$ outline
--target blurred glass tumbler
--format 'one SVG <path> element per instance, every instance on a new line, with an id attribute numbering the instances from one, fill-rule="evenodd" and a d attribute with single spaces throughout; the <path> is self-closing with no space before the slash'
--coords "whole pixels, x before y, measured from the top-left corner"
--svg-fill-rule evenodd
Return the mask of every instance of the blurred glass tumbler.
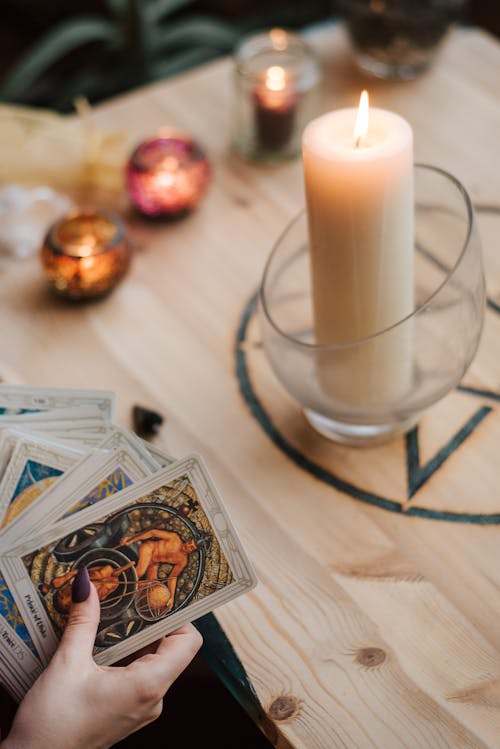
<path id="1" fill-rule="evenodd" d="M 123 223 L 118 216 L 108 211 L 86 210 L 74 210 L 58 221 L 49 229 L 41 251 L 41 257 L 45 274 L 53 290 L 61 296 L 74 300 L 90 299 L 105 295 L 122 279 L 129 267 L 131 255 Z"/>
<path id="2" fill-rule="evenodd" d="M 435 167 L 416 165 L 415 172 L 414 310 L 411 314 L 390 327 L 364 339 L 340 344 L 319 344 L 315 339 L 306 212 L 302 212 L 286 229 L 273 248 L 264 272 L 260 293 L 259 315 L 265 351 L 278 380 L 303 408 L 306 418 L 317 431 L 330 439 L 348 444 L 367 445 L 384 441 L 411 428 L 425 409 L 440 399 L 461 381 L 476 352 L 484 319 L 485 287 L 481 249 L 471 202 L 466 190 L 454 177 Z M 411 377 L 407 392 L 392 395 L 373 386 L 387 367 L 387 353 L 398 351 L 410 357 Z M 399 347 L 400 340 L 410 343 Z"/>
<path id="3" fill-rule="evenodd" d="M 126 170 L 126 181 L 130 199 L 139 212 L 150 218 L 177 218 L 196 208 L 203 197 L 210 183 L 211 171 L 208 159 L 198 144 L 188 135 L 168 128 L 164 128 L 136 148 L 129 161 Z"/>
<path id="4" fill-rule="evenodd" d="M 431 63 L 439 46 L 450 26 L 460 18 L 465 5 L 465 0 L 341 0 L 341 8 L 360 68 L 371 74 L 381 78 L 410 79 L 425 71 Z"/>
<path id="5" fill-rule="evenodd" d="M 246 159 L 272 163 L 295 157 L 300 153 L 302 131 L 306 123 L 315 115 L 317 106 L 317 92 L 320 75 L 319 65 L 311 48 L 298 36 L 282 29 L 277 28 L 245 38 L 238 47 L 235 54 L 235 96 L 233 118 L 233 144 L 236 151 Z"/>

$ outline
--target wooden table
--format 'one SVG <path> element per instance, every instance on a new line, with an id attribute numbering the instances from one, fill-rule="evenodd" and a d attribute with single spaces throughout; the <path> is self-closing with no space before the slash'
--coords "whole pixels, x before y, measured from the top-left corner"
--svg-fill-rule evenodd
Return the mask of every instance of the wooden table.
<path id="1" fill-rule="evenodd" d="M 126 128 L 137 142 L 163 123 L 182 127 L 204 142 L 216 168 L 213 188 L 200 210 L 182 222 L 160 226 L 131 218 L 131 231 L 138 250 L 131 275 L 111 297 L 101 303 L 80 307 L 61 304 L 46 295 L 37 261 L 12 263 L 3 269 L 0 340 L 3 377 L 37 384 L 103 387 L 117 391 L 120 423 L 128 425 L 132 403 L 158 408 L 168 419 L 160 440 L 174 455 L 197 450 L 205 456 L 255 564 L 261 582 L 255 592 L 221 609 L 217 615 L 257 693 L 253 701 L 242 671 L 221 660 L 233 687 L 276 746 L 300 749 L 500 747 L 500 492 L 498 478 L 500 374 L 500 266 L 498 214 L 480 212 L 490 298 L 480 352 L 464 381 L 469 390 L 453 392 L 427 413 L 412 438 L 414 462 L 408 466 L 408 441 L 401 437 L 389 445 L 363 450 L 333 446 L 314 434 L 272 375 L 261 350 L 256 320 L 244 317 L 274 239 L 303 204 L 300 162 L 269 169 L 241 162 L 228 151 L 232 63 L 223 60 L 100 106 L 94 115 L 100 126 Z M 417 159 L 444 167 L 464 181 L 477 204 L 499 204 L 500 45 L 474 29 L 456 31 L 431 72 L 409 83 L 368 82 L 354 70 L 342 29 L 335 27 L 312 35 L 326 67 L 327 109 L 354 103 L 362 86 L 369 85 L 373 103 L 400 112 L 414 125 Z"/>

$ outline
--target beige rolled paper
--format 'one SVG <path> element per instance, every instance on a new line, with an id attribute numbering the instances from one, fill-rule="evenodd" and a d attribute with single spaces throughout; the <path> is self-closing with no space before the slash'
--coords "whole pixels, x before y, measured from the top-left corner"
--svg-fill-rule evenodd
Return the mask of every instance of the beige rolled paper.
<path id="1" fill-rule="evenodd" d="M 309 123 L 303 134 L 303 159 L 308 220 L 315 334 L 317 344 L 334 344 L 341 347 L 319 351 L 317 358 L 317 376 L 323 393 L 338 404 L 361 407 L 394 404 L 409 391 L 412 378 L 411 325 L 407 323 L 357 346 L 346 346 L 351 342 L 367 338 L 396 324 L 413 311 L 413 221 L 414 217 L 413 176 L 413 139 L 411 125 L 395 113 L 379 109 L 370 109 L 367 134 L 354 133 L 358 110 L 351 108 L 331 112 Z"/>

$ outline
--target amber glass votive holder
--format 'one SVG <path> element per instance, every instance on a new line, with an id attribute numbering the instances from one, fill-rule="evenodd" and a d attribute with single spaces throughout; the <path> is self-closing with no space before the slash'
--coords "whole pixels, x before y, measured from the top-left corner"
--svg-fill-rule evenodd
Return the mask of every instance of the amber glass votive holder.
<path id="1" fill-rule="evenodd" d="M 131 254 L 123 222 L 116 214 L 108 211 L 86 210 L 74 210 L 52 225 L 47 234 L 40 253 L 45 274 L 53 290 L 59 295 L 72 300 L 82 300 L 100 297 L 111 291 L 124 276 L 130 264 Z"/>
<path id="2" fill-rule="evenodd" d="M 320 67 L 314 52 L 300 36 L 279 28 L 275 28 L 266 32 L 247 37 L 240 43 L 235 53 L 235 91 L 232 140 L 234 148 L 240 155 L 249 160 L 273 163 L 293 158 L 300 153 L 302 132 L 307 122 L 317 114 Z"/>

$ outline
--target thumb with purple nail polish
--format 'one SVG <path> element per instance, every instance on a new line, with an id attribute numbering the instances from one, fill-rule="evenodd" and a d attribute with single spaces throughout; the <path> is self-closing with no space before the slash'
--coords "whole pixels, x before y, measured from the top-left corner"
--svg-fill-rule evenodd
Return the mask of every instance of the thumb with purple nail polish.
<path id="1" fill-rule="evenodd" d="M 74 579 L 72 586 L 72 603 L 82 603 L 89 597 L 91 586 L 89 574 L 86 567 L 81 567 L 78 571 Z"/>
<path id="2" fill-rule="evenodd" d="M 85 567 L 73 571 L 74 575 L 72 582 L 71 593 L 72 602 L 71 607 L 61 642 L 60 647 L 67 657 L 76 657 L 80 659 L 84 658 L 89 664 L 92 659 L 92 654 L 100 617 L 100 606 L 97 591 L 90 578 L 88 569 Z"/>
<path id="3" fill-rule="evenodd" d="M 93 659 L 93 650 L 101 612 L 98 593 L 86 567 L 67 571 L 65 583 L 71 581 L 71 606 L 65 629 L 58 647 L 48 666 L 26 695 L 17 712 L 10 733 L 0 744 L 1 749 L 109 749 L 126 736 L 156 719 L 161 713 L 164 695 L 201 646 L 201 637 L 192 625 L 187 625 L 160 640 L 156 652 L 139 657 L 127 666 L 101 667 Z"/>

